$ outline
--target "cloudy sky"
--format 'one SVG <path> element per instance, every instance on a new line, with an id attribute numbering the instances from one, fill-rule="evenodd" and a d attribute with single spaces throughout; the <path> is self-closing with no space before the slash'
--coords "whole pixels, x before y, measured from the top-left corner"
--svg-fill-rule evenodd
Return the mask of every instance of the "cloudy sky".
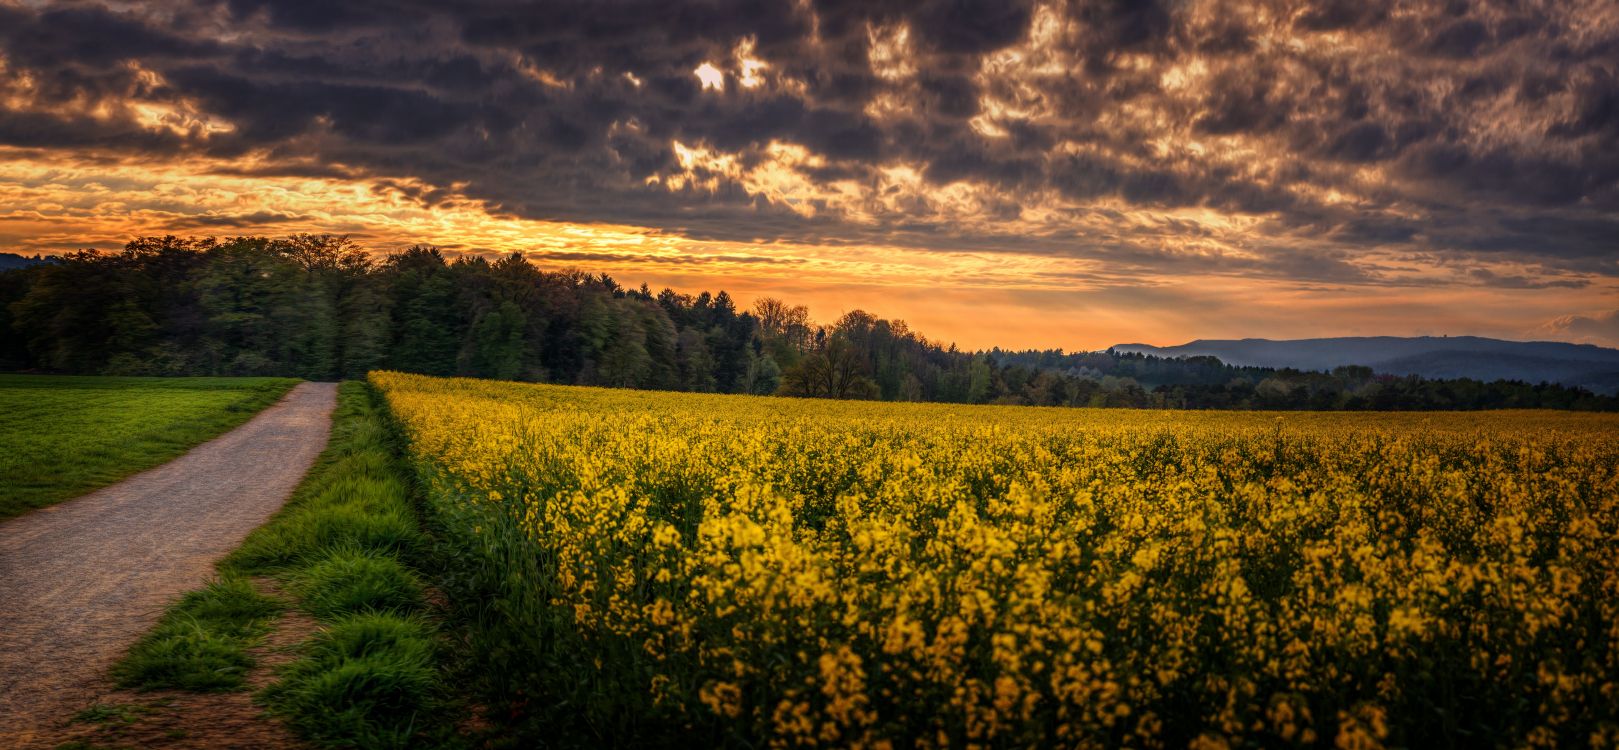
<path id="1" fill-rule="evenodd" d="M 117 247 L 134 234 L 348 233 L 380 253 L 423 241 L 456 253 L 523 252 L 541 265 L 609 272 L 626 283 L 729 290 L 744 301 L 766 293 L 809 304 L 817 320 L 861 307 L 964 346 L 1095 348 L 1133 340 L 1167 345 L 1199 337 L 1464 334 L 1619 343 L 1619 3 L 1606 0 L 1330 0 L 1324 2 L 889 0 L 575 0 L 566 2 L 309 0 L 83 3 L 0 0 L 0 250 L 29 253 Z"/>

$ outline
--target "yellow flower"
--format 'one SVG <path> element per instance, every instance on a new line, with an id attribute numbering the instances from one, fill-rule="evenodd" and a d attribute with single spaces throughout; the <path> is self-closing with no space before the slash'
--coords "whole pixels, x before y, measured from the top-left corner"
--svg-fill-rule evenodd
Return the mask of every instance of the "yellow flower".
<path id="1" fill-rule="evenodd" d="M 1619 744 L 1612 720 L 1619 652 L 1619 417 L 1576 413 L 1378 414 L 1163 412 L 823 401 L 582 388 L 373 373 L 375 383 L 403 430 L 432 513 L 466 530 L 479 577 L 498 587 L 499 643 L 470 638 L 496 660 L 520 659 L 536 692 L 577 697 L 582 685 L 623 707 L 638 699 L 707 731 L 773 746 L 1000 745 L 1224 747 L 1332 742 L 1343 749 L 1442 741 L 1426 718 L 1435 710 L 1489 713 L 1499 745 Z M 1476 696 L 1455 685 L 1490 686 Z"/>

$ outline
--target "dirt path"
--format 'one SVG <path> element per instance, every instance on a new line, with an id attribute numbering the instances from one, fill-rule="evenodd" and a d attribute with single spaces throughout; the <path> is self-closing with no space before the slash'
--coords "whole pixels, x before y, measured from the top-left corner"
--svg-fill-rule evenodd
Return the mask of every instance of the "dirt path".
<path id="1" fill-rule="evenodd" d="M 98 693 L 104 673 L 136 638 L 154 624 L 165 604 L 209 578 L 214 563 L 281 506 L 326 444 L 337 385 L 305 382 L 250 421 L 171 462 L 75 500 L 33 512 L 0 525 L 0 747 L 29 744 L 45 727 L 57 724 Z"/>

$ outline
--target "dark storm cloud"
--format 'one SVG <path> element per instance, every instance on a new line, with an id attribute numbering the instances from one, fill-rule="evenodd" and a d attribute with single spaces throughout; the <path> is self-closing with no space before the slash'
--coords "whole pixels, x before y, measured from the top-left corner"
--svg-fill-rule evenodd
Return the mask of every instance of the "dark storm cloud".
<path id="1" fill-rule="evenodd" d="M 296 214 L 267 211 L 258 211 L 244 214 L 205 214 L 181 218 L 175 221 L 175 229 L 197 229 L 206 231 L 222 228 L 281 224 L 308 220 L 310 217 Z"/>
<path id="2" fill-rule="evenodd" d="M 144 19 L 94 6 L 80 5 L 31 11 L 25 8 L 0 5 L 0 35 L 7 56 L 24 66 L 57 71 L 71 70 L 88 71 L 130 59 L 174 59 L 205 55 L 217 49 L 217 44 L 194 38 L 183 29 L 169 30 L 149 25 Z"/>
<path id="3" fill-rule="evenodd" d="M 1484 0 L 1272 2 L 1076 0 L 1052 4 L 982 0 L 769 2 L 765 0 L 505 2 L 199 0 L 106 7 L 94 3 L 0 4 L 1 94 L 26 104 L 0 111 L 0 145 L 215 160 L 215 172 L 363 178 L 429 205 L 471 197 L 503 216 L 641 224 L 704 238 L 910 244 L 935 249 L 1001 249 L 1332 281 L 1388 279 L 1367 253 L 1403 252 L 1522 261 L 1555 272 L 1619 275 L 1619 9 Z M 772 143 L 802 146 L 809 158 L 775 165 L 809 187 L 796 205 L 765 193 L 743 175 L 773 164 Z M 1194 209 L 1252 218 L 1253 236 L 1235 244 L 1196 222 L 1140 216 Z M 1156 247 L 1219 240 L 1227 249 L 1193 263 Z M 130 103 L 162 105 L 180 124 L 157 128 Z M 674 144 L 728 157 L 728 164 L 684 163 Z M 1529 286 L 1563 281 L 1474 274 L 1474 283 Z M 705 89 L 693 71 L 705 62 L 725 72 L 723 87 Z M 758 86 L 742 86 L 743 53 L 765 65 Z M 901 186 L 885 169 L 913 168 L 923 185 Z M 969 185 L 971 201 L 944 190 Z M 1086 206 L 1121 212 L 1112 222 Z"/>

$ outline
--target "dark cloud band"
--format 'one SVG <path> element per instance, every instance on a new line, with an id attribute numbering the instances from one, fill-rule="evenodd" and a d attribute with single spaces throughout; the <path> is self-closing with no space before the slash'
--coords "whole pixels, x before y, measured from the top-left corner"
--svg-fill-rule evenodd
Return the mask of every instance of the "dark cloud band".
<path id="1" fill-rule="evenodd" d="M 197 0 L 193 2 L 0 4 L 0 48 L 11 106 L 0 112 L 0 146 L 210 160 L 215 171 L 364 177 L 426 203 L 472 197 L 502 214 L 549 220 L 614 221 L 716 239 L 905 244 L 926 248 L 1021 251 L 1170 266 L 1191 257 L 1172 248 L 1217 243 L 1222 251 L 1195 256 L 1208 271 L 1393 284 L 1385 256 L 1421 254 L 1447 263 L 1514 262 L 1534 272 L 1469 276 L 1473 283 L 1526 287 L 1573 284 L 1568 275 L 1619 275 L 1619 8 L 1492 1 L 1381 2 L 1074 1 L 1044 4 L 987 0 L 767 2 L 763 0 L 507 2 Z M 1241 237 L 1183 215 L 1200 209 L 1244 219 Z M 717 87 L 693 74 L 705 62 L 724 75 Z M 773 193 L 760 175 L 792 183 L 797 193 Z M 788 163 L 773 149 L 784 143 L 804 150 Z M 915 183 L 896 182 L 895 167 L 915 172 Z"/>

